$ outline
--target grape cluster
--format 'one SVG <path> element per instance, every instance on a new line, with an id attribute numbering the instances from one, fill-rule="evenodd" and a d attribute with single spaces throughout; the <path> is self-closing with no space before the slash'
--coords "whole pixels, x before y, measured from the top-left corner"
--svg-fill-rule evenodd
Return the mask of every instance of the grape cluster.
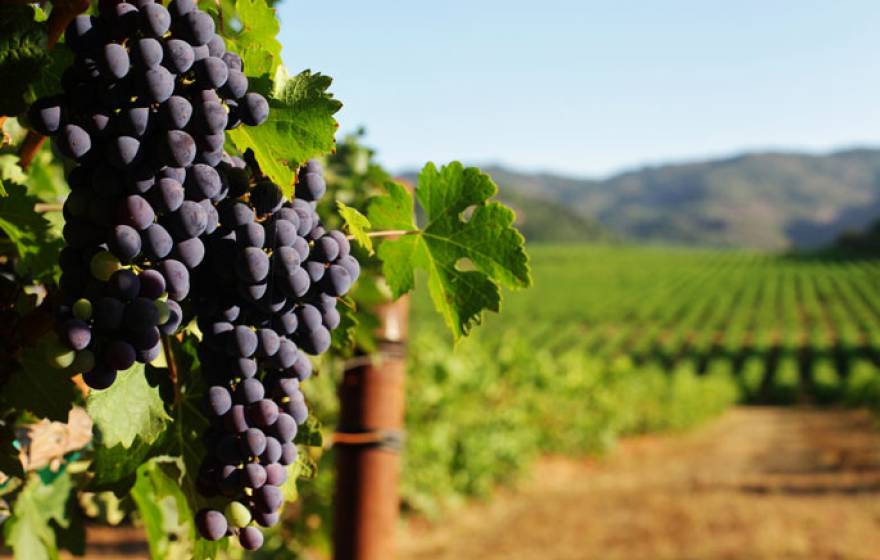
<path id="1" fill-rule="evenodd" d="M 76 57 L 62 77 L 63 94 L 37 100 L 27 113 L 31 127 L 52 138 L 58 150 L 78 164 L 68 175 L 71 192 L 63 207 L 65 248 L 61 256 L 63 306 L 59 313 L 59 348 L 51 354 L 56 366 L 76 368 L 90 387 L 101 390 L 113 384 L 117 371 L 154 359 L 160 351 L 160 336 L 173 334 L 183 322 L 183 303 L 190 293 L 192 276 L 207 254 L 204 239 L 216 230 L 220 221 L 216 205 L 233 191 L 239 194 L 247 181 L 244 161 L 224 153 L 225 131 L 243 124 L 257 126 L 268 118 L 268 103 L 261 95 L 249 92 L 240 56 L 225 50 L 223 39 L 215 33 L 212 17 L 196 8 L 193 0 L 174 0 L 166 7 L 151 0 L 101 2 L 98 16 L 80 15 L 66 29 L 65 41 Z"/>
<path id="2" fill-rule="evenodd" d="M 294 437 L 309 413 L 299 384 L 313 374 L 308 356 L 325 352 L 341 319 L 336 305 L 361 272 L 343 233 L 325 230 L 314 208 L 327 189 L 320 164 L 312 160 L 298 171 L 295 199 L 287 202 L 280 188 L 263 175 L 250 152 L 243 159 L 224 152 L 225 130 L 242 125 L 257 126 L 268 118 L 268 101 L 249 91 L 240 57 L 226 50 L 210 16 L 196 8 L 192 0 L 173 0 L 166 8 L 152 0 L 110 1 L 100 3 L 99 16 L 78 16 L 64 34 L 76 60 L 63 74 L 63 94 L 37 100 L 27 114 L 32 128 L 53 138 L 58 150 L 78 163 L 67 176 L 72 191 L 64 205 L 65 222 L 58 331 L 61 344 L 51 355 L 56 365 L 82 371 L 85 382 L 96 390 L 111 386 L 118 371 L 158 357 L 162 336 L 172 335 L 195 315 L 202 338 L 198 350 L 208 389 L 204 408 L 212 423 L 204 438 L 208 452 L 198 475 L 200 493 L 225 507 L 200 511 L 195 520 L 201 536 L 214 540 L 234 534 L 246 549 L 259 548 L 264 537 L 257 527 L 275 524 L 283 499 L 281 488 L 297 455 Z"/>
<path id="3" fill-rule="evenodd" d="M 206 406 L 213 423 L 206 436 L 206 445 L 215 452 L 204 461 L 199 476 L 199 488 L 205 496 L 224 496 L 228 505 L 222 510 L 201 510 L 196 521 L 203 537 L 216 540 L 235 530 L 244 548 L 259 548 L 263 536 L 251 522 L 267 528 L 277 522 L 283 499 L 280 487 L 287 479 L 287 468 L 298 456 L 293 442 L 298 428 L 309 416 L 299 383 L 313 374 L 307 354 L 319 355 L 330 347 L 330 331 L 340 325 L 337 298 L 345 294 L 360 274 L 359 264 L 350 253 L 349 242 L 341 232 L 324 230 L 314 207 L 326 190 L 321 168 L 314 160 L 299 170 L 295 200 L 286 203 L 279 188 L 256 171 L 239 197 L 229 196 L 219 204 L 220 226 L 206 238 L 207 260 L 194 277 L 194 302 L 203 339 L 198 352 L 210 385 Z"/>

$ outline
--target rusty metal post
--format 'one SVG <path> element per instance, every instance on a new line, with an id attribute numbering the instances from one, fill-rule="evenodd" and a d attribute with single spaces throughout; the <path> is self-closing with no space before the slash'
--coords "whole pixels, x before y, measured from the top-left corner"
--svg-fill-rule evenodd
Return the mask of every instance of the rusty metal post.
<path id="1" fill-rule="evenodd" d="M 396 301 L 379 307 L 376 311 L 381 323 L 377 336 L 378 352 L 346 371 L 339 389 L 340 417 L 337 432 L 334 438 L 337 461 L 336 493 L 334 508 L 334 560 L 393 560 L 395 556 L 395 543 L 399 506 L 400 455 L 403 437 L 405 359 L 409 304 L 408 297 Z"/>

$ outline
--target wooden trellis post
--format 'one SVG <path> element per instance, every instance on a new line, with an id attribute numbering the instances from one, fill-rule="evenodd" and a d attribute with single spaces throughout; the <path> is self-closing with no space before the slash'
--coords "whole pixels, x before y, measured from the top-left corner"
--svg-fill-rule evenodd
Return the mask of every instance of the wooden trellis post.
<path id="1" fill-rule="evenodd" d="M 339 389 L 340 417 L 335 438 L 337 464 L 336 491 L 334 507 L 334 560 L 392 560 L 395 556 L 395 540 L 399 508 L 399 494 L 400 456 L 403 440 L 405 360 L 408 325 L 409 298 L 404 297 L 395 302 L 380 306 L 376 311 L 381 325 L 377 333 L 378 352 L 346 371 Z"/>

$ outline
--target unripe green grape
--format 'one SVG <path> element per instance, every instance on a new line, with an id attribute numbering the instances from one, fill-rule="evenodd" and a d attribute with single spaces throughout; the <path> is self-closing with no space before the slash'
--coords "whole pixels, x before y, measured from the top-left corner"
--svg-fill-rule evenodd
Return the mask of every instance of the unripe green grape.
<path id="1" fill-rule="evenodd" d="M 74 302 L 72 309 L 74 317 L 81 320 L 86 321 L 90 319 L 92 315 L 92 304 L 88 299 L 82 298 Z"/>
<path id="2" fill-rule="evenodd" d="M 159 313 L 159 325 L 163 325 L 169 320 L 170 316 L 170 309 L 166 301 L 162 300 L 156 300 L 154 303 Z"/>
<path id="3" fill-rule="evenodd" d="M 114 272 L 120 269 L 121 265 L 118 259 L 108 251 L 100 251 L 93 256 L 90 262 L 90 272 L 96 279 L 107 282 Z"/>
<path id="4" fill-rule="evenodd" d="M 54 369 L 64 369 L 69 367 L 74 362 L 77 352 L 63 345 L 58 340 L 52 340 L 46 347 L 46 354 L 48 362 Z"/>
<path id="5" fill-rule="evenodd" d="M 252 518 L 251 514 L 247 506 L 242 503 L 234 500 L 233 502 L 229 503 L 225 509 L 225 516 L 231 525 L 235 527 L 242 528 L 247 526 L 251 522 Z"/>

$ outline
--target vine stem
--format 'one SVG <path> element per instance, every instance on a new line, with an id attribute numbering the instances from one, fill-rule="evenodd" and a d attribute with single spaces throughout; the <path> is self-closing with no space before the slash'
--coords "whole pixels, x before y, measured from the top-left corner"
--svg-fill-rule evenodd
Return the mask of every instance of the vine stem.
<path id="1" fill-rule="evenodd" d="M 407 235 L 411 235 L 418 234 L 420 230 L 383 230 L 366 233 L 367 237 L 374 238 L 397 237 Z M 347 238 L 349 240 L 354 240 L 356 236 L 352 235 L 348 235 Z"/>
<path id="2" fill-rule="evenodd" d="M 181 396 L 179 382 L 179 376 L 176 363 L 170 341 L 169 336 L 162 336 L 162 346 L 169 372 L 169 376 L 172 382 L 174 389 L 174 402 L 175 406 L 179 405 Z"/>
<path id="3" fill-rule="evenodd" d="M 64 2 L 57 2 L 53 4 L 53 8 L 47 21 L 47 49 L 51 50 L 72 20 L 78 15 L 86 10 L 89 6 L 89 0 L 72 0 Z M 30 129 L 19 151 L 21 169 L 26 170 L 43 144 L 46 138 L 35 131 Z"/>

